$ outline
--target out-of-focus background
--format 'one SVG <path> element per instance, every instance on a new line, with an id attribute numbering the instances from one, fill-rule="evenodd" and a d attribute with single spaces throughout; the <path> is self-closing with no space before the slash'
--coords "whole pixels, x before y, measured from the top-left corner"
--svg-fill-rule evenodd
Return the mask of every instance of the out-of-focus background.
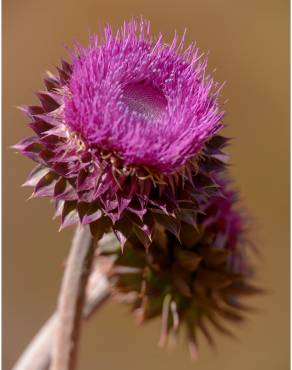
<path id="1" fill-rule="evenodd" d="M 151 20 L 153 32 L 162 31 L 169 41 L 175 29 L 181 33 L 187 28 L 187 43 L 195 39 L 202 50 L 210 50 L 209 67 L 217 69 L 216 76 L 219 81 L 227 81 L 223 96 L 227 98 L 226 134 L 235 138 L 229 151 L 232 158 L 231 172 L 254 219 L 257 231 L 254 236 L 262 255 L 258 260 L 258 283 L 270 290 L 269 295 L 252 299 L 252 303 L 261 310 L 236 332 L 241 340 L 237 342 L 217 336 L 218 350 L 215 354 L 201 340 L 200 357 L 197 364 L 191 363 L 183 338 L 174 352 L 170 353 L 158 348 L 159 320 L 139 328 L 124 307 L 112 303 L 104 307 L 85 328 L 82 339 L 80 369 L 159 370 L 186 369 L 255 370 L 287 370 L 289 365 L 289 125 L 289 0 L 248 0 L 244 1 L 224 0 L 138 0 L 91 0 L 73 1 L 5 0 L 3 6 L 4 47 L 3 124 L 3 271 L 4 327 L 3 368 L 9 370 L 31 338 L 54 309 L 63 270 L 63 263 L 69 247 L 73 228 L 58 233 L 58 221 L 52 222 L 53 209 L 48 199 L 26 201 L 30 194 L 28 189 L 20 187 L 34 163 L 10 151 L 9 146 L 28 134 L 27 119 L 15 108 L 22 103 L 31 104 L 37 102 L 33 93 L 42 87 L 41 77 L 46 69 L 54 70 L 60 57 L 67 57 L 65 46 L 76 40 L 86 43 L 89 33 L 100 29 L 100 25 L 109 22 L 115 26 L 132 16 L 143 15 Z"/>

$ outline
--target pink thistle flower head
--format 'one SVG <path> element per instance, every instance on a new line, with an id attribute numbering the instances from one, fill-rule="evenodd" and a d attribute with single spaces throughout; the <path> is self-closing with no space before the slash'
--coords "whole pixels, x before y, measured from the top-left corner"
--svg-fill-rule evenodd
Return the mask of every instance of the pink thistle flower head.
<path id="1" fill-rule="evenodd" d="M 144 166 L 160 174 L 170 174 L 178 170 L 199 152 L 205 143 L 221 126 L 222 113 L 217 102 L 218 90 L 214 92 L 214 83 L 206 74 L 207 57 L 203 58 L 198 49 L 191 45 L 187 50 L 179 54 L 183 44 L 178 45 L 178 40 L 176 36 L 171 45 L 165 44 L 161 34 L 157 39 L 151 38 L 149 21 L 139 23 L 132 21 L 114 34 L 110 26 L 106 27 L 104 38 L 92 37 L 90 46 L 85 48 L 80 47 L 77 55 L 73 55 L 72 72 L 68 86 L 68 95 L 64 103 L 64 115 L 66 124 L 89 144 L 99 148 L 103 151 L 116 154 L 125 166 Z"/>
<path id="2" fill-rule="evenodd" d="M 196 194 L 207 196 L 215 191 L 216 185 L 213 175 L 224 167 L 225 159 L 222 149 L 227 143 L 226 139 L 218 135 L 223 114 L 218 102 L 220 88 L 206 72 L 207 60 L 193 44 L 183 50 L 183 40 L 175 36 L 171 44 L 164 43 L 162 35 L 153 38 L 150 33 L 150 22 L 142 20 L 138 22 L 132 19 L 114 34 L 110 26 L 106 26 L 103 37 L 92 36 L 88 47 L 77 46 L 71 53 L 72 63 L 62 62 L 58 77 L 50 74 L 44 79 L 47 90 L 37 93 L 41 106 L 22 107 L 31 120 L 30 126 L 37 135 L 21 141 L 15 148 L 40 164 L 31 174 L 26 184 L 34 187 L 34 196 L 51 196 L 56 204 L 57 214 L 62 216 L 62 227 L 78 222 L 89 224 L 94 235 L 101 229 L 113 227 L 121 243 L 126 243 L 129 231 L 134 229 L 147 246 L 151 241 L 154 221 L 167 222 L 177 234 L 186 209 L 197 209 Z"/>

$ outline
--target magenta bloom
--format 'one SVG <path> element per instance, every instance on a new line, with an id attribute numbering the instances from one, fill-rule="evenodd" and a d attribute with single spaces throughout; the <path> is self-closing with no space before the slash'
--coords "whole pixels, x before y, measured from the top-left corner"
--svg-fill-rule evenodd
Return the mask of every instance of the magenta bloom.
<path id="1" fill-rule="evenodd" d="M 78 56 L 73 56 L 72 72 L 68 86 L 68 94 L 64 102 L 64 116 L 66 124 L 75 132 L 79 134 L 86 143 L 108 153 L 114 153 L 126 167 L 138 167 L 143 166 L 159 174 L 171 174 L 180 169 L 201 150 L 204 144 L 221 126 L 222 113 L 219 108 L 213 82 L 210 78 L 205 77 L 207 60 L 200 57 L 199 50 L 191 46 L 183 53 L 179 54 L 180 48 L 176 37 L 170 46 L 164 43 L 161 34 L 156 40 L 150 37 L 149 23 L 139 25 L 134 21 L 126 25 L 115 35 L 109 26 L 105 29 L 105 39 L 92 38 L 90 46 L 79 50 Z"/>
<path id="2" fill-rule="evenodd" d="M 219 90 L 211 77 L 206 75 L 207 58 L 202 56 L 193 44 L 183 51 L 183 41 L 176 36 L 170 45 L 165 43 L 161 34 L 156 39 L 150 35 L 150 23 L 143 20 L 139 23 L 134 20 L 126 24 L 115 35 L 108 25 L 103 37 L 93 36 L 88 47 L 78 46 L 72 54 L 72 64 L 62 62 L 58 77 L 49 74 L 45 79 L 47 90 L 37 93 L 42 106 L 23 108 L 32 121 L 30 125 L 37 135 L 24 140 L 15 146 L 22 153 L 40 163 L 29 177 L 27 184 L 35 187 L 34 196 L 52 196 L 56 202 L 58 214 L 62 214 L 62 225 L 66 226 L 79 221 L 85 224 L 91 224 L 93 230 L 101 224 L 114 227 L 121 242 L 127 239 L 122 222 L 131 224 L 146 244 L 151 242 L 153 213 L 173 218 L 167 222 L 176 223 L 178 228 L 185 209 L 197 209 L 196 193 L 208 195 L 214 191 L 213 173 L 219 171 L 224 165 L 225 157 L 221 151 L 227 141 L 216 133 L 222 126 L 221 120 L 223 115 L 218 102 Z"/>

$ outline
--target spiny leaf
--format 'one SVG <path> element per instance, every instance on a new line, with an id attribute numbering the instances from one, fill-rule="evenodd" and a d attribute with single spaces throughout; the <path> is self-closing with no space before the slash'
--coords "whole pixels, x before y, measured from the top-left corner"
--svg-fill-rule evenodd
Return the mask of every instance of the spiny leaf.
<path id="1" fill-rule="evenodd" d="M 182 267 L 191 272 L 196 271 L 202 259 L 199 255 L 194 252 L 189 251 L 185 250 L 178 246 L 174 250 L 174 252 L 178 262 Z"/>
<path id="2" fill-rule="evenodd" d="M 92 236 L 98 240 L 103 236 L 105 232 L 107 232 L 111 225 L 111 223 L 110 219 L 106 216 L 103 216 L 101 217 L 92 223 L 90 225 L 90 229 Z"/>

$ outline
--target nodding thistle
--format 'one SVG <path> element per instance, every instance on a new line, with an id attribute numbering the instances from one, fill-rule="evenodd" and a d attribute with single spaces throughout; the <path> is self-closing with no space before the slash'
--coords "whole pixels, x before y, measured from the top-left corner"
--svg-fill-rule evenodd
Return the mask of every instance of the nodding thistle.
<path id="1" fill-rule="evenodd" d="M 30 118 L 29 125 L 36 134 L 23 140 L 15 146 L 18 151 L 38 163 L 24 184 L 33 187 L 33 196 L 48 196 L 54 201 L 57 216 L 61 216 L 61 229 L 73 224 L 88 225 L 93 238 L 100 239 L 104 234 L 113 232 L 118 242 L 118 247 L 99 245 L 97 252 L 97 264 L 106 266 L 112 295 L 128 302 L 139 321 L 143 322 L 155 317 L 161 317 L 161 335 L 159 343 L 164 346 L 169 337 L 174 338 L 183 326 L 186 330 L 190 350 L 193 357 L 197 356 L 197 334 L 203 333 L 210 345 L 214 345 L 211 326 L 225 334 L 233 335 L 224 325 L 224 320 L 237 323 L 242 321 L 245 307 L 240 301 L 241 296 L 261 292 L 250 282 L 252 271 L 248 253 L 247 218 L 238 207 L 236 195 L 226 167 L 228 157 L 224 151 L 229 140 L 221 135 L 224 114 L 220 101 L 221 88 L 207 72 L 207 57 L 193 44 L 184 48 L 184 39 L 175 35 L 171 43 L 166 43 L 160 33 L 157 37 L 150 35 L 150 21 L 143 20 L 126 22 L 115 34 L 110 26 L 105 27 L 104 34 L 91 36 L 88 46 L 75 45 L 71 52 L 71 62 L 62 61 L 56 76 L 49 72 L 44 79 L 46 90 L 38 92 L 40 106 L 25 106 L 21 108 Z"/>
<path id="2" fill-rule="evenodd" d="M 140 23 L 134 20 L 126 24 L 114 34 L 110 26 L 105 27 L 104 36 L 92 36 L 88 47 L 75 46 L 70 64 L 63 61 L 58 69 L 58 77 L 48 73 L 44 80 L 47 90 L 37 93 L 42 106 L 22 108 L 32 121 L 30 125 L 37 135 L 25 139 L 15 146 L 20 152 L 38 162 L 38 166 L 33 170 L 26 184 L 34 187 L 34 196 L 49 196 L 55 201 L 57 214 L 62 216 L 62 228 L 75 223 L 90 224 L 94 235 L 99 228 L 113 228 L 123 247 L 131 229 L 142 239 L 146 247 L 151 243 L 153 234 L 153 220 L 156 216 L 172 224 L 179 230 L 181 220 L 191 207 L 194 212 L 198 210 L 197 194 L 207 196 L 217 190 L 213 174 L 223 169 L 227 156 L 221 151 L 228 141 L 218 134 L 222 126 L 223 113 L 218 102 L 220 88 L 206 72 L 207 60 L 193 44 L 183 51 L 183 40 L 175 36 L 171 44 L 166 44 L 161 35 L 155 38 L 150 33 L 150 23 L 141 19 Z"/>

